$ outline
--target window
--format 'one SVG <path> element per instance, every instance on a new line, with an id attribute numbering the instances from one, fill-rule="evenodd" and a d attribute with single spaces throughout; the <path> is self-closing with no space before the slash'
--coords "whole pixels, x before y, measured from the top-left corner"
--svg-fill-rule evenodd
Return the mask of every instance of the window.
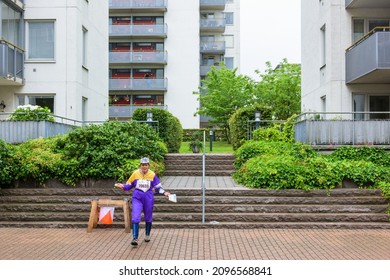
<path id="1" fill-rule="evenodd" d="M 321 32 L 321 49 L 320 66 L 322 67 L 326 65 L 326 25 L 323 25 L 320 30 Z"/>
<path id="2" fill-rule="evenodd" d="M 83 43 L 82 50 L 82 62 L 83 66 L 87 67 L 87 36 L 88 32 L 86 28 L 84 26 L 82 29 L 83 38 L 82 39 L 82 45 Z"/>
<path id="3" fill-rule="evenodd" d="M 370 96 L 369 99 L 369 111 L 372 112 L 389 112 L 390 110 L 390 96 Z M 371 114 L 370 115 L 370 119 L 389 119 L 390 117 L 389 113 L 375 113 Z"/>
<path id="4" fill-rule="evenodd" d="M 225 20 L 227 25 L 233 25 L 234 23 L 234 13 L 232 12 L 226 12 L 225 15 Z"/>
<path id="5" fill-rule="evenodd" d="M 28 59 L 33 60 L 54 60 L 54 21 L 45 21 L 43 22 L 33 21 L 28 23 Z"/>
<path id="6" fill-rule="evenodd" d="M 234 48 L 234 36 L 232 35 L 224 35 L 225 45 L 226 48 Z"/>
<path id="7" fill-rule="evenodd" d="M 225 64 L 226 68 L 230 69 L 234 69 L 234 58 L 232 57 L 225 57 Z"/>
<path id="8" fill-rule="evenodd" d="M 353 43 L 354 43 L 360 39 L 364 36 L 364 20 L 362 19 L 354 19 L 353 22 Z"/>
<path id="9" fill-rule="evenodd" d="M 23 45 L 22 44 L 21 35 L 21 20 L 22 16 L 20 12 L 14 10 L 10 7 L 8 6 L 4 3 L 0 3 L 0 18 L 2 21 L 0 25 L 1 29 L 0 31 L 1 37 L 13 44 L 19 46 Z"/>
<path id="10" fill-rule="evenodd" d="M 29 104 L 32 105 L 36 105 L 49 108 L 52 113 L 54 113 L 54 95 L 43 96 L 35 95 L 19 95 L 17 98 L 18 107 L 20 105 L 25 105 Z"/>
<path id="11" fill-rule="evenodd" d="M 365 110 L 365 95 L 363 94 L 354 94 L 353 97 L 353 111 L 356 112 L 364 112 Z M 364 114 L 362 113 L 356 113 L 358 114 L 354 114 L 354 119 L 357 120 L 364 120 Z"/>

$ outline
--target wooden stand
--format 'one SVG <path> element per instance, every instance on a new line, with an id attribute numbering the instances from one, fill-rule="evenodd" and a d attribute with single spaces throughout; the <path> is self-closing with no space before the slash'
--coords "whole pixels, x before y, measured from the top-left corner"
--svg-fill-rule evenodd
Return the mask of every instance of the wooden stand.
<path id="1" fill-rule="evenodd" d="M 91 209 L 90 214 L 87 231 L 89 233 L 91 233 L 93 228 L 96 228 L 98 222 L 99 212 L 99 207 L 122 207 L 123 209 L 124 216 L 125 230 L 126 234 L 131 232 L 130 217 L 130 210 L 129 201 L 127 200 L 114 200 L 104 199 L 100 199 L 98 200 L 92 200 L 91 203 Z"/>

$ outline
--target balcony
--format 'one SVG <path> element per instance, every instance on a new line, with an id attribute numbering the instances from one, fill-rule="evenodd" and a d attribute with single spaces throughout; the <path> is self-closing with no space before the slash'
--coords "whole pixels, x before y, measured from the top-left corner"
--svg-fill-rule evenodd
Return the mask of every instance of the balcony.
<path id="1" fill-rule="evenodd" d="M 163 65 L 167 64 L 167 52 L 132 52 L 128 51 L 130 52 L 109 52 L 109 63 L 113 65 L 132 64 L 146 64 L 159 65 Z"/>
<path id="2" fill-rule="evenodd" d="M 130 79 L 132 78 L 126 79 L 127 78 L 121 79 L 111 79 L 113 78 L 109 79 L 109 90 L 124 91 L 167 91 L 167 79 Z"/>
<path id="3" fill-rule="evenodd" d="M 294 128 L 295 132 L 295 140 L 312 146 L 319 145 L 390 145 L 390 139 L 390 112 L 355 112 L 353 113 L 305 113 L 299 116 L 299 120 L 295 124 Z M 388 118 L 378 119 L 374 116 L 385 116 Z"/>
<path id="4" fill-rule="evenodd" d="M 200 9 L 203 10 L 224 10 L 225 8 L 226 0 L 200 0 Z"/>
<path id="5" fill-rule="evenodd" d="M 130 24 L 126 25 L 121 25 L 109 25 L 109 34 L 110 38 L 167 38 L 167 24 L 139 25 Z"/>
<path id="6" fill-rule="evenodd" d="M 390 27 L 385 28 L 376 28 L 352 46 L 346 50 L 346 84 L 352 84 L 364 83 L 371 84 L 383 84 L 390 83 Z M 387 30 L 385 31 L 377 31 L 379 30 Z"/>
<path id="7" fill-rule="evenodd" d="M 23 71 L 24 67 L 24 50 L 23 50 L 4 40 L 0 40 L 0 85 L 4 85 L 19 86 L 23 85 L 24 81 L 24 75 Z"/>
<path id="8" fill-rule="evenodd" d="M 212 42 L 201 42 L 200 45 L 200 52 L 204 54 L 204 53 L 211 54 L 225 54 L 226 49 L 224 41 L 216 41 Z"/>
<path id="9" fill-rule="evenodd" d="M 156 108 L 160 109 L 167 110 L 167 106 L 165 105 L 127 105 L 123 106 L 111 105 L 109 107 L 109 118 L 130 118 L 133 114 L 134 111 L 139 108 L 147 109 L 150 108 Z"/>
<path id="10" fill-rule="evenodd" d="M 167 11 L 167 0 L 110 0 L 109 3 L 109 7 L 110 11 L 119 12 L 163 12 Z"/>
<path id="11" fill-rule="evenodd" d="M 345 6 L 347 9 L 352 8 L 390 8 L 390 1 L 386 0 L 345 0 Z"/>
<path id="12" fill-rule="evenodd" d="M 216 63 L 216 66 L 214 63 L 214 65 L 200 65 L 200 76 L 206 76 L 207 72 L 209 72 L 212 68 L 213 66 L 217 69 L 218 69 L 222 68 Z"/>
<path id="13" fill-rule="evenodd" d="M 218 32 L 222 33 L 225 32 L 226 22 L 226 20 L 224 19 L 201 19 L 200 22 L 200 31 L 203 32 L 210 32 L 214 33 Z"/>

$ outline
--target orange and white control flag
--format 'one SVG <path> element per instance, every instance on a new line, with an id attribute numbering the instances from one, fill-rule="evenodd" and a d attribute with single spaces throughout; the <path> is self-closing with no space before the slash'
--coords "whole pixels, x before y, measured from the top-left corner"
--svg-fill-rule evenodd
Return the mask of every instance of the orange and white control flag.
<path id="1" fill-rule="evenodd" d="M 104 224 L 112 224 L 113 222 L 114 215 L 114 211 L 115 207 L 101 207 L 100 209 L 99 218 L 99 222 L 103 223 Z"/>

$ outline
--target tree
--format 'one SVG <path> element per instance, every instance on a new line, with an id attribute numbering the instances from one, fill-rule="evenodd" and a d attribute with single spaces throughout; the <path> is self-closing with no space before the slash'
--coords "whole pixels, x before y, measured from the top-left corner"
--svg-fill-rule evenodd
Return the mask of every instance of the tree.
<path id="1" fill-rule="evenodd" d="M 301 109 L 301 66 L 298 64 L 292 64 L 288 63 L 287 59 L 283 59 L 281 63 L 274 69 L 272 67 L 270 62 L 266 62 L 267 69 L 265 70 L 265 74 L 261 74 L 257 69 L 256 73 L 260 75 L 261 79 L 258 83 L 255 90 L 255 94 L 261 104 L 265 104 L 268 107 L 272 108 L 272 114 L 275 119 L 280 119 L 285 120 L 295 114 L 299 114 Z"/>
<path id="2" fill-rule="evenodd" d="M 255 84 L 253 80 L 246 76 L 237 74 L 237 69 L 227 69 L 223 63 L 220 69 L 213 67 L 207 74 L 206 79 L 202 80 L 202 85 L 200 88 L 199 92 L 193 92 L 199 96 L 200 106 L 195 114 L 203 115 L 211 118 L 209 122 L 212 125 L 216 125 L 226 130 L 227 139 L 229 139 L 229 119 L 237 109 L 244 107 L 252 103 L 254 97 L 253 93 Z"/>

